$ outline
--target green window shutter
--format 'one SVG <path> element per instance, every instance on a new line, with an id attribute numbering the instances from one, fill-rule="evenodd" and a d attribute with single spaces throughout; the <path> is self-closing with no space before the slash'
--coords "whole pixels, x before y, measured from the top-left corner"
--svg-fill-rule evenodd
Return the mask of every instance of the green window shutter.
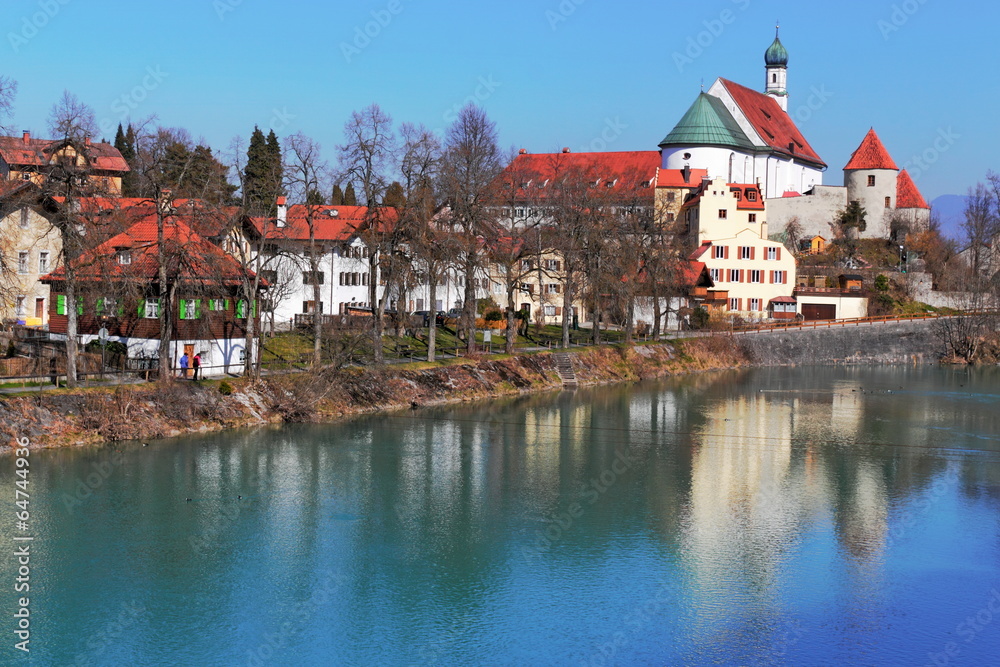
<path id="1" fill-rule="evenodd" d="M 104 315 L 105 305 L 105 301 L 103 297 L 98 297 L 95 303 L 95 311 L 98 316 Z"/>
<path id="2" fill-rule="evenodd" d="M 62 294 L 57 295 L 57 315 L 67 315 L 66 306 L 66 295 Z"/>
<path id="3" fill-rule="evenodd" d="M 141 299 L 138 304 L 137 313 L 140 318 L 145 317 L 145 300 Z"/>
<path id="4" fill-rule="evenodd" d="M 201 299 L 195 300 L 195 304 L 194 319 L 201 319 Z"/>
<path id="5" fill-rule="evenodd" d="M 252 306 L 252 317 L 257 317 L 258 302 L 257 300 L 254 300 Z"/>
<path id="6" fill-rule="evenodd" d="M 241 319 L 245 318 L 246 302 L 242 299 L 237 301 L 236 308 L 236 317 Z"/>
<path id="7" fill-rule="evenodd" d="M 224 302 L 224 308 L 226 312 L 228 312 L 230 307 L 230 300 L 228 299 L 227 298 Z"/>
<path id="8" fill-rule="evenodd" d="M 116 311 L 118 317 L 122 317 L 124 314 L 124 306 L 122 303 L 118 303 Z"/>
<path id="9" fill-rule="evenodd" d="M 83 315 L 84 311 L 84 301 L 82 296 L 77 296 L 77 315 Z"/>

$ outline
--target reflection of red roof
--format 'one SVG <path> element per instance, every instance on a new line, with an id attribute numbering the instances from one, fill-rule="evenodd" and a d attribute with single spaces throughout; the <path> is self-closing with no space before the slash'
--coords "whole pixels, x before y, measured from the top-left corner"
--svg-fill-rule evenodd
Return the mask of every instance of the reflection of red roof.
<path id="1" fill-rule="evenodd" d="M 360 230 L 370 223 L 368 206 L 293 205 L 288 208 L 285 226 L 277 226 L 274 219 L 254 218 L 253 222 L 258 231 L 266 234 L 268 238 L 274 240 L 283 239 L 308 241 L 310 237 L 310 221 L 314 229 L 316 241 L 348 241 Z M 395 208 L 382 208 L 383 224 L 390 224 L 395 221 L 397 213 Z"/>
<path id="2" fill-rule="evenodd" d="M 918 189 L 907 170 L 903 169 L 898 175 L 897 184 L 896 208 L 911 208 L 930 209 L 930 207 Z"/>
<path id="3" fill-rule="evenodd" d="M 784 155 L 794 157 L 821 167 L 827 166 L 809 144 L 786 112 L 782 110 L 774 98 L 725 79 L 720 80 L 759 136 L 773 150 Z"/>
<path id="4" fill-rule="evenodd" d="M 684 180 L 683 170 L 679 169 L 660 169 L 657 178 L 657 187 L 684 188 L 690 187 L 691 188 L 699 187 L 703 181 L 708 177 L 708 171 L 705 169 L 691 169 L 689 172 L 689 177 L 687 181 Z"/>
<path id="5" fill-rule="evenodd" d="M 854 152 L 844 170 L 871 170 L 876 169 L 899 170 L 872 127 L 867 134 L 860 145 Z"/>
<path id="6" fill-rule="evenodd" d="M 29 136 L 26 140 L 22 137 L 0 137 L 0 156 L 10 165 L 16 168 L 27 166 L 37 167 L 50 164 L 54 153 L 68 143 L 64 140 L 33 139 Z M 130 171 L 127 163 L 115 147 L 106 143 L 74 144 L 92 167 L 103 171 L 126 172 Z"/>

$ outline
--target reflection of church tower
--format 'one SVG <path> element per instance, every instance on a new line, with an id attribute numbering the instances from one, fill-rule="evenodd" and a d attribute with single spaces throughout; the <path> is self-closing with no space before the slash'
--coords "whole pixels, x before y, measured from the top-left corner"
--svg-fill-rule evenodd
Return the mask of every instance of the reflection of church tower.
<path id="1" fill-rule="evenodd" d="M 776 28 L 776 36 L 774 41 L 765 53 L 766 75 L 766 94 L 773 96 L 781 108 L 787 112 L 788 108 L 787 75 L 788 53 L 778 37 L 778 28 Z"/>

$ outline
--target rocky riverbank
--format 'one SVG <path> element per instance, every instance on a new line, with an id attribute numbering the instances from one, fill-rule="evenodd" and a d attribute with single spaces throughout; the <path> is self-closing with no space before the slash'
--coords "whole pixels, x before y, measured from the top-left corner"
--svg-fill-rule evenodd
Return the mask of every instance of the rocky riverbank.
<path id="1" fill-rule="evenodd" d="M 0 400 L 0 450 L 9 448 L 16 438 L 29 437 L 34 448 L 98 444 L 111 441 L 150 439 L 233 428 L 244 428 L 284 422 L 323 422 L 368 412 L 417 408 L 448 402 L 480 400 L 529 392 L 559 389 L 562 385 L 553 354 L 541 353 L 504 358 L 474 358 L 448 364 L 414 364 L 373 369 L 347 369 L 276 376 L 253 383 L 242 380 L 197 383 L 183 382 L 47 392 L 38 396 L 17 396 Z M 572 355 L 574 371 L 581 386 L 635 381 L 677 374 L 740 367 L 754 362 L 734 340 L 722 337 L 635 346 L 613 346 L 575 350 Z"/>

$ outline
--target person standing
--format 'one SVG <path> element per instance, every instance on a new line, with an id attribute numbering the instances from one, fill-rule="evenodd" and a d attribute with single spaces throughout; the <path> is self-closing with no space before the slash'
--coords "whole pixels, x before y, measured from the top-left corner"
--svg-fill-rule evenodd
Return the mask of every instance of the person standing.
<path id="1" fill-rule="evenodd" d="M 201 362 L 200 351 L 194 355 L 192 362 L 193 373 L 193 377 L 194 381 L 198 381 L 200 378 L 200 374 Z"/>
<path id="2" fill-rule="evenodd" d="M 187 378 L 189 363 L 189 358 L 186 352 L 180 357 L 179 363 L 181 371 L 180 377 Z"/>

